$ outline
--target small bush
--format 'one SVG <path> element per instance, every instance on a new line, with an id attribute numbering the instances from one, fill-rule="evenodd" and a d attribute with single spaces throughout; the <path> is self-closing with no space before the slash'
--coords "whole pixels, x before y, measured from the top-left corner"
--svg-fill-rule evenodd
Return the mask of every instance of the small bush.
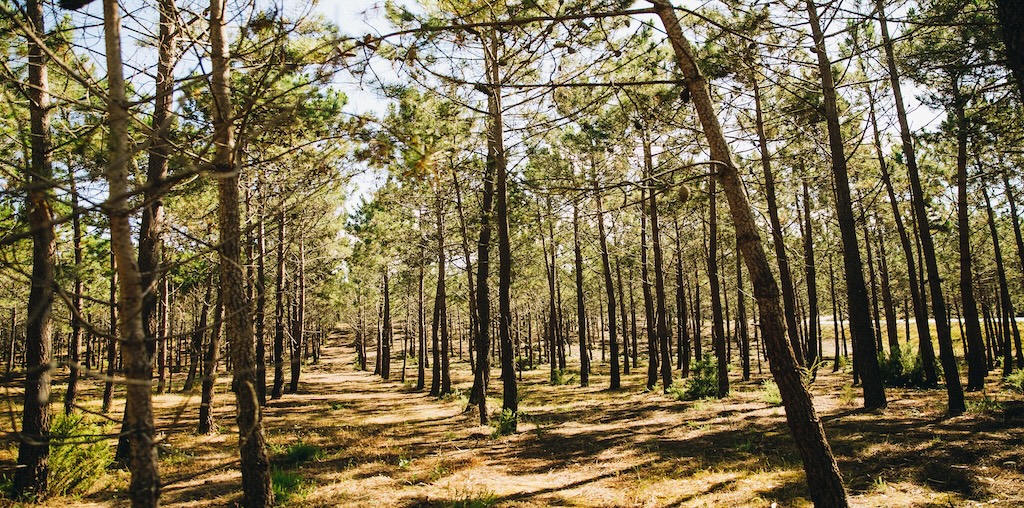
<path id="1" fill-rule="evenodd" d="M 1003 411 L 1004 407 L 1003 403 L 985 393 L 984 392 L 981 398 L 967 401 L 967 408 L 968 412 L 981 415 L 998 413 Z"/>
<path id="2" fill-rule="evenodd" d="M 113 451 L 106 436 L 107 430 L 102 426 L 91 422 L 81 415 L 74 414 L 70 415 L 58 414 L 53 417 L 51 425 L 51 433 L 48 480 L 48 490 L 50 494 L 59 495 L 79 494 L 87 492 L 104 479 L 108 468 L 113 462 Z"/>
<path id="3" fill-rule="evenodd" d="M 529 358 L 518 356 L 520 357 L 516 357 L 516 367 L 517 371 L 522 371 L 533 370 L 535 367 L 535 365 L 532 365 Z"/>
<path id="4" fill-rule="evenodd" d="M 285 466 L 292 467 L 300 465 L 311 460 L 322 460 L 326 454 L 320 447 L 300 441 L 286 447 L 279 462 Z"/>
<path id="5" fill-rule="evenodd" d="M 512 434 L 516 432 L 519 415 L 515 412 L 505 408 L 497 417 L 492 419 L 490 423 L 494 428 L 492 432 L 491 437 L 495 439 L 502 436 Z"/>
<path id="6" fill-rule="evenodd" d="M 922 388 L 927 387 L 922 360 L 919 355 L 907 346 L 898 357 L 892 356 L 887 357 L 883 351 L 879 353 L 878 358 L 880 370 L 883 382 L 886 386 L 906 388 Z"/>
<path id="7" fill-rule="evenodd" d="M 554 372 L 555 376 L 551 383 L 554 386 L 571 385 L 577 383 L 578 379 L 577 374 L 571 371 L 559 369 Z"/>
<path id="8" fill-rule="evenodd" d="M 272 468 L 271 473 L 271 477 L 272 489 L 274 493 L 276 504 L 283 505 L 295 497 L 304 495 L 308 488 L 307 484 L 299 473 L 292 471 L 276 468 Z"/>
<path id="9" fill-rule="evenodd" d="M 761 398 L 763 402 L 772 406 L 781 406 L 783 402 L 779 388 L 775 381 L 770 379 L 765 379 L 762 383 L 762 391 Z"/>
<path id="10" fill-rule="evenodd" d="M 1013 392 L 1020 394 L 1024 394 L 1024 370 L 1016 370 L 1004 379 L 1003 386 Z"/>
<path id="11" fill-rule="evenodd" d="M 669 388 L 669 394 L 679 400 L 697 400 L 707 398 L 716 398 L 718 393 L 717 359 L 713 355 L 693 364 L 691 374 L 681 386 L 676 384 Z"/>

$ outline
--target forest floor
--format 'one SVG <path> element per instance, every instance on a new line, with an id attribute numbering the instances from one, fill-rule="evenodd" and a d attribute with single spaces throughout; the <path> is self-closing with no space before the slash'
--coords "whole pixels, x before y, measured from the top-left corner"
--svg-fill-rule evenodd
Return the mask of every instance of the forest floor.
<path id="1" fill-rule="evenodd" d="M 477 413 L 464 411 L 471 380 L 468 362 L 452 361 L 455 395 L 441 400 L 413 390 L 416 369 L 410 361 L 405 381 L 387 381 L 353 368 L 354 352 L 335 336 L 325 345 L 320 364 L 304 366 L 298 392 L 270 402 L 265 411 L 265 423 L 276 479 L 288 493 L 287 506 L 419 507 L 560 506 L 598 507 L 810 506 L 800 461 L 785 424 L 783 409 L 767 403 L 759 380 L 768 376 L 767 367 L 750 382 L 734 380 L 732 396 L 724 400 L 678 401 L 660 391 L 644 392 L 646 369 L 642 366 L 623 378 L 623 389 L 609 392 L 602 365 L 588 389 L 573 383 L 551 387 L 547 368 L 523 372 L 520 408 L 525 414 L 515 434 L 492 438 L 492 427 L 480 425 Z M 850 374 L 824 369 L 810 388 L 855 506 L 1024 506 L 1024 417 L 1006 421 L 994 402 L 1014 399 L 993 381 L 987 392 L 968 394 L 971 409 L 963 416 L 945 417 L 945 391 L 889 389 L 889 408 L 870 412 L 859 411 L 859 390 L 849 387 Z M 215 402 L 219 434 L 195 434 L 199 393 L 155 395 L 164 506 L 212 507 L 233 505 L 241 499 L 233 400 L 226 375 L 220 377 Z M 127 472 L 114 471 L 90 494 L 46 500 L 44 506 L 126 506 Z M 11 476 L 17 451 L 10 439 L 0 452 L 0 474 Z M 489 408 L 500 408 L 500 384 L 495 370 Z M 15 411 L 16 390 L 7 390 L 3 411 Z M 4 433 L 10 432 L 14 415 L 3 415 Z M 391 366 L 396 378 L 402 378 L 401 361 Z M 97 399 L 98 383 L 85 396 Z M 98 401 L 84 404 L 98 410 Z M 109 414 L 120 415 L 121 405 Z"/>

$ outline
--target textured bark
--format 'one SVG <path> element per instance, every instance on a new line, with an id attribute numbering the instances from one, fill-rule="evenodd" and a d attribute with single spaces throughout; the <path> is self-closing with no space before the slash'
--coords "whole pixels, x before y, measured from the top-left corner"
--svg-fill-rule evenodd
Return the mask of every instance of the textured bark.
<path id="1" fill-rule="evenodd" d="M 117 289 L 119 285 L 119 278 L 115 253 L 111 250 L 110 257 L 110 268 L 111 272 L 109 288 L 109 335 L 106 339 L 106 376 L 101 405 L 101 411 L 105 413 L 109 412 L 112 405 L 114 385 L 113 380 L 115 372 L 119 338 L 118 322 Z"/>
<path id="2" fill-rule="evenodd" d="M 247 507 L 261 507 L 273 505 L 274 494 L 271 488 L 269 463 L 262 426 L 262 415 L 256 391 L 255 359 L 250 306 L 246 296 L 244 278 L 240 261 L 239 178 L 234 158 L 235 147 L 232 119 L 229 54 L 226 34 L 227 28 L 226 7 L 223 0 L 210 0 L 211 87 L 215 151 L 214 164 L 218 179 L 219 223 L 221 270 L 220 288 L 224 293 L 225 330 L 232 361 L 232 389 L 236 398 L 236 422 L 238 427 L 243 496 L 241 504 Z"/>
<path id="3" fill-rule="evenodd" d="M 131 240 L 129 172 L 131 149 L 128 132 L 129 113 L 122 68 L 120 40 L 120 8 L 115 0 L 105 0 L 103 4 L 108 84 L 107 110 L 110 133 L 110 158 L 106 170 L 109 195 L 106 205 L 110 222 L 111 247 L 114 255 L 119 284 L 118 308 L 120 315 L 119 326 L 123 368 L 126 380 L 126 401 L 122 432 L 130 447 L 128 463 L 131 474 L 129 497 L 133 506 L 158 506 L 161 488 L 155 446 L 155 433 L 150 383 L 152 366 L 142 316 L 143 285 L 136 252 Z"/>
<path id="4" fill-rule="evenodd" d="M 577 319 L 580 362 L 580 379 L 581 387 L 589 386 L 590 361 L 586 346 L 586 336 L 587 324 L 585 306 L 585 297 L 583 283 L 583 265 L 582 252 L 579 235 L 579 212 L 577 203 L 573 201 L 573 229 L 574 251 L 574 268 L 577 310 Z"/>
<path id="5" fill-rule="evenodd" d="M 43 50 L 34 40 L 46 38 L 42 2 L 35 0 L 28 0 L 26 6 L 27 22 L 35 37 L 29 37 L 29 72 L 30 144 L 31 160 L 25 180 L 29 187 L 26 198 L 26 209 L 32 234 L 32 265 L 31 286 L 27 307 L 25 350 L 25 362 L 26 370 L 21 433 L 19 437 L 18 466 L 15 471 L 12 486 L 14 498 L 25 498 L 46 493 L 49 452 L 47 439 L 50 431 L 51 347 L 53 327 L 51 314 L 53 299 L 55 248 L 55 236 L 53 226 L 51 141 L 49 131 L 49 101 L 47 59 Z"/>
<path id="6" fill-rule="evenodd" d="M 877 358 L 875 338 L 856 229 L 846 157 L 838 110 L 836 89 L 832 74 L 832 66 L 827 54 L 824 38 L 814 0 L 806 0 L 806 6 L 818 64 L 818 71 L 822 87 L 823 102 L 830 147 L 836 205 L 837 220 L 839 224 L 847 288 L 847 296 L 850 318 L 850 325 L 855 345 L 855 368 L 861 377 L 865 408 L 884 408 L 887 403 Z"/>
<path id="7" fill-rule="evenodd" d="M 471 345 L 478 333 L 478 314 L 473 273 L 474 268 L 469 245 L 469 236 L 461 194 L 461 187 L 457 172 L 453 167 L 452 176 L 456 199 L 456 209 L 458 213 L 462 251 L 466 266 L 469 319 L 468 334 L 470 345 L 469 355 L 472 370 L 475 374 L 476 368 L 474 356 Z M 472 406 L 475 400 L 471 400 L 469 406 Z M 462 344 L 460 338 L 460 358 Z"/>
<path id="8" fill-rule="evenodd" d="M 847 507 L 846 491 L 823 430 L 797 367 L 795 355 L 787 339 L 779 294 L 759 236 L 753 214 L 716 115 L 706 82 L 697 65 L 693 49 L 683 34 L 670 0 L 651 0 L 671 42 L 679 69 L 683 76 L 709 145 L 718 177 L 722 181 L 739 242 L 748 270 L 760 312 L 762 329 L 773 375 L 780 389 L 786 411 L 787 420 L 803 462 L 812 501 L 819 507 Z"/>
<path id="9" fill-rule="evenodd" d="M 947 390 L 948 410 L 951 414 L 960 414 L 966 410 L 963 392 L 955 360 L 945 300 L 943 296 L 934 243 L 932 238 L 925 206 L 926 197 L 924 195 L 917 164 L 915 150 L 900 86 L 899 75 L 895 62 L 893 44 L 889 36 L 883 0 L 874 0 L 880 24 L 883 45 L 886 55 L 886 62 L 900 129 L 902 146 L 911 185 L 913 210 L 921 247 L 919 253 L 924 261 L 935 321 L 940 353 Z"/>
<path id="10" fill-rule="evenodd" d="M 678 322 L 677 339 L 679 347 L 679 355 L 677 368 L 681 369 L 681 376 L 684 378 L 688 377 L 690 370 L 691 347 L 689 335 L 687 328 L 688 322 L 687 299 L 682 268 L 683 261 L 682 257 L 681 240 L 678 218 L 676 217 L 673 222 L 675 233 L 675 247 L 677 260 L 675 278 L 676 276 L 676 311 Z"/>
<path id="11" fill-rule="evenodd" d="M 188 392 L 192 390 L 197 375 L 200 375 L 198 367 L 201 362 L 203 338 L 207 327 L 213 283 L 212 273 L 207 275 L 205 295 L 200 311 L 197 325 L 192 332 L 189 348 L 189 359 L 190 367 L 183 388 L 183 392 Z"/>
<path id="12" fill-rule="evenodd" d="M 447 394 L 451 392 L 451 383 L 449 365 L 449 353 L 448 340 L 446 287 L 445 283 L 446 271 L 446 257 L 444 245 L 444 228 L 443 205 L 439 192 L 436 197 L 436 224 L 438 271 L 432 326 L 433 361 L 434 361 L 430 395 L 438 396 Z"/>

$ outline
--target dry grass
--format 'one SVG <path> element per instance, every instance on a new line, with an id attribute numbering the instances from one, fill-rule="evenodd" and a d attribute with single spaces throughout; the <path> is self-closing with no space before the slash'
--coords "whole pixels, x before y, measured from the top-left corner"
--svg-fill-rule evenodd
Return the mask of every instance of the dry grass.
<path id="1" fill-rule="evenodd" d="M 809 506 L 803 474 L 784 422 L 783 409 L 762 402 L 759 379 L 734 383 L 734 395 L 723 401 L 678 402 L 666 395 L 643 392 L 645 368 L 624 378 L 622 391 L 606 390 L 606 377 L 592 376 L 595 387 L 548 386 L 546 368 L 524 372 L 521 408 L 526 415 L 516 434 L 495 439 L 472 411 L 464 412 L 464 399 L 437 400 L 395 381 L 385 381 L 352 368 L 353 350 L 336 345 L 325 348 L 321 364 L 305 367 L 299 392 L 271 402 L 266 409 L 266 428 L 275 466 L 300 484 L 292 491 L 289 506 L 519 507 L 574 506 L 696 507 L 701 506 Z M 889 390 L 889 409 L 867 413 L 858 410 L 858 392 L 848 390 L 849 373 L 832 374 L 825 368 L 811 389 L 856 506 L 1024 506 L 1024 433 L 1019 419 L 1006 423 L 998 414 L 975 412 L 953 418 L 944 417 L 944 391 Z M 218 387 L 216 417 L 222 432 L 208 437 L 194 434 L 198 395 L 169 394 L 156 397 L 165 506 L 231 506 L 239 500 L 240 477 L 237 468 L 231 398 L 224 375 Z M 126 473 L 112 472 L 106 488 L 72 499 L 50 499 L 45 506 L 125 506 Z M 467 363 L 454 362 L 454 385 L 467 391 L 471 382 Z M 11 475 L 15 452 L 10 445 L 0 452 L 0 473 Z M 1008 399 L 991 378 L 990 398 Z"/>

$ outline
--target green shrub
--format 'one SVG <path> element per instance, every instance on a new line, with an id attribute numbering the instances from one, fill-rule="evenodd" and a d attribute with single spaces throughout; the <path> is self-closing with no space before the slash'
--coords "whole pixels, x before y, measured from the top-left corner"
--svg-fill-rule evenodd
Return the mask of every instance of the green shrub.
<path id="1" fill-rule="evenodd" d="M 783 402 L 779 388 L 775 381 L 771 379 L 765 379 L 762 383 L 762 391 L 761 398 L 763 402 L 772 406 L 781 406 Z"/>
<path id="2" fill-rule="evenodd" d="M 525 371 L 534 369 L 536 365 L 532 365 L 529 358 L 518 356 L 516 359 L 516 367 L 517 371 Z"/>
<path id="3" fill-rule="evenodd" d="M 274 493 L 276 504 L 283 505 L 295 497 L 304 495 L 308 488 L 307 484 L 299 473 L 292 471 L 276 468 L 272 468 L 271 473 L 271 477 L 272 489 Z"/>
<path id="4" fill-rule="evenodd" d="M 102 426 L 91 422 L 81 414 L 66 415 L 59 413 L 54 415 L 51 425 L 51 433 L 48 480 L 48 493 L 56 495 L 80 494 L 88 491 L 105 478 L 108 467 L 112 464 L 113 458 L 112 448 L 106 436 L 107 430 Z"/>
<path id="5" fill-rule="evenodd" d="M 707 398 L 716 398 L 718 393 L 717 359 L 713 356 L 708 356 L 692 365 L 691 375 L 682 385 L 674 384 L 669 390 L 669 394 L 679 400 L 697 400 Z"/>
<path id="6" fill-rule="evenodd" d="M 879 352 L 878 358 L 880 370 L 883 382 L 886 386 L 906 388 L 922 388 L 927 387 L 922 358 L 910 347 L 905 347 L 898 357 L 892 356 L 886 357 L 885 352 Z"/>
<path id="7" fill-rule="evenodd" d="M 299 441 L 288 446 L 284 451 L 279 463 L 285 466 L 292 467 L 300 465 L 311 460 L 322 460 L 326 454 L 320 447 Z"/>
<path id="8" fill-rule="evenodd" d="M 501 413 L 491 420 L 490 424 L 494 428 L 492 432 L 491 437 L 495 439 L 502 436 L 512 434 L 516 432 L 519 415 L 515 412 L 509 409 L 503 409 Z"/>
<path id="9" fill-rule="evenodd" d="M 550 384 L 554 386 L 570 385 L 575 384 L 578 380 L 577 374 L 571 371 L 559 369 L 559 370 L 554 371 L 554 378 Z"/>
<path id="10" fill-rule="evenodd" d="M 1024 370 L 1018 369 L 1005 378 L 1003 383 L 1005 388 L 1013 392 L 1020 394 L 1024 394 Z"/>

